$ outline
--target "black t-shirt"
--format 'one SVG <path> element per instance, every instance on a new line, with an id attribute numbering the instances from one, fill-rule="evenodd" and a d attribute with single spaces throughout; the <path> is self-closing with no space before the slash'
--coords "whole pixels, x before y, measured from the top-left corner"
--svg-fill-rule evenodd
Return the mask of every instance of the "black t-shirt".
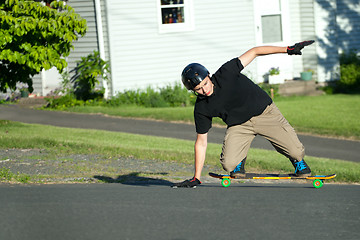
<path id="1" fill-rule="evenodd" d="M 238 58 L 234 58 L 223 65 L 212 75 L 211 80 L 214 85 L 214 91 L 212 95 L 208 97 L 198 97 L 195 104 L 194 113 L 195 124 L 197 133 L 203 134 L 208 132 L 212 125 L 212 117 L 220 117 L 228 126 L 228 127 L 241 124 L 247 121 L 254 116 L 258 116 L 264 111 L 266 107 L 272 103 L 272 100 L 266 92 L 240 72 L 244 68 L 241 62 Z"/>

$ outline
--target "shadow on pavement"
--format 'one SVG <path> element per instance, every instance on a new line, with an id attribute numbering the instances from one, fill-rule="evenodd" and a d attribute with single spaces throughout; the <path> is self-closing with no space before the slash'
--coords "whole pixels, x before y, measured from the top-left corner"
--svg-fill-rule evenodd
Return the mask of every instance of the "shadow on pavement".
<path id="1" fill-rule="evenodd" d="M 116 178 L 114 178 L 107 176 L 96 175 L 94 178 L 105 183 L 119 183 L 127 185 L 131 185 L 146 186 L 158 185 L 171 186 L 172 182 L 166 180 L 155 178 L 140 176 L 141 175 L 145 173 L 139 172 L 135 172 L 128 174 L 124 175 L 120 175 Z M 168 173 L 155 173 L 152 175 L 168 175 Z M 149 172 L 144 174 L 149 175 Z"/>

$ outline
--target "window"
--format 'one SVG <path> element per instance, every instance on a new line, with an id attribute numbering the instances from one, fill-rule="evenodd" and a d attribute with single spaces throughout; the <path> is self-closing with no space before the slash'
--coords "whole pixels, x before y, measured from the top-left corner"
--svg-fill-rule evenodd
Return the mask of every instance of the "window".
<path id="1" fill-rule="evenodd" d="M 283 40 L 282 33 L 281 15 L 279 14 L 277 15 L 265 15 L 261 17 L 262 25 L 262 33 L 263 43 L 267 43 L 280 42 Z"/>
<path id="2" fill-rule="evenodd" d="M 184 5 L 183 0 L 174 1 L 170 0 L 161 0 L 161 8 L 162 24 L 166 24 L 183 23 L 184 21 Z"/>
<path id="3" fill-rule="evenodd" d="M 283 41 L 283 34 L 282 17 L 281 4 L 281 0 L 266 0 L 266 5 L 264 0 L 263 1 L 259 1 L 257 6 L 260 13 L 261 19 L 261 25 L 262 43 L 274 43 Z"/>
<path id="4" fill-rule="evenodd" d="M 158 0 L 159 18 L 159 30 L 161 33 L 174 32 L 188 31 L 193 30 L 192 0 Z"/>

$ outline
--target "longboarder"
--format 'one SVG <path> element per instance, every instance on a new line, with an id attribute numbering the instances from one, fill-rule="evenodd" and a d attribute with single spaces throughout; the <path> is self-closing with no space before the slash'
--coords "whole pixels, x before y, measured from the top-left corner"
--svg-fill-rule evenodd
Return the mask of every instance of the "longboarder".
<path id="1" fill-rule="evenodd" d="M 302 55 L 301 51 L 304 47 L 313 43 L 315 41 L 304 41 L 288 47 L 266 46 L 260 46 L 252 48 L 240 56 L 225 63 L 211 76 L 208 70 L 199 63 L 192 63 L 185 67 L 182 73 L 182 82 L 187 89 L 193 91 L 197 96 L 194 111 L 194 116 L 197 135 L 195 143 L 195 173 L 193 178 L 173 185 L 173 187 L 195 187 L 201 184 L 200 180 L 206 153 L 208 132 L 212 125 L 212 117 L 219 117 L 227 124 L 227 128 L 220 157 L 220 161 L 225 171 L 230 172 L 230 176 L 234 178 L 240 178 L 245 176 L 245 166 L 247 154 L 251 143 L 256 135 L 260 135 L 269 140 L 277 151 L 289 158 L 295 169 L 295 174 L 300 177 L 311 176 L 311 170 L 304 160 L 305 151 L 294 130 L 278 109 L 266 92 L 240 72 L 257 57 L 265 55 L 285 53 L 289 55 Z"/>

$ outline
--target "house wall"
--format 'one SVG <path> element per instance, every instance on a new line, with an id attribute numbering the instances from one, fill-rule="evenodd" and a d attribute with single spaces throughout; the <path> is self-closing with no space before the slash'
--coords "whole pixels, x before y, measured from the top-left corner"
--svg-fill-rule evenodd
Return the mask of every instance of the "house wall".
<path id="1" fill-rule="evenodd" d="M 336 0 L 337 6 L 336 18 L 337 26 L 338 48 L 340 53 L 343 52 L 347 52 L 351 50 L 355 49 L 360 53 L 360 4 L 359 0 Z"/>
<path id="2" fill-rule="evenodd" d="M 307 39 L 303 37 L 301 22 L 302 19 L 300 3 L 304 1 L 298 0 L 292 0 L 289 2 L 289 6 L 290 24 L 290 38 L 291 38 L 290 42 L 288 42 L 289 45 Z M 296 57 L 292 56 L 293 66 L 293 78 L 299 78 L 300 76 L 300 72 L 303 71 L 303 61 L 304 57 L 309 56 L 307 55 L 311 53 L 310 52 L 308 48 L 307 51 L 302 57 Z"/>
<path id="3" fill-rule="evenodd" d="M 195 31 L 175 33 L 159 33 L 157 4 L 157 0 L 140 0 L 136 1 L 128 0 L 119 1 L 113 0 L 108 0 L 107 8 L 110 37 L 111 61 L 113 84 L 113 94 L 128 89 L 145 88 L 149 86 L 156 87 L 180 82 L 180 76 L 184 67 L 191 62 L 198 62 L 204 64 L 212 74 L 226 61 L 238 56 L 249 48 L 255 45 L 253 18 L 253 5 L 252 0 L 226 0 L 221 2 L 201 0 L 193 1 Z M 255 64 L 248 68 L 248 72 L 255 68 Z"/>
<path id="4" fill-rule="evenodd" d="M 110 61 L 109 44 L 109 35 L 107 19 L 107 10 L 106 1 L 108 0 L 100 0 L 101 12 L 102 18 L 102 29 L 103 37 L 104 43 L 103 41 L 105 52 L 105 56 L 104 60 L 109 61 Z"/>
<path id="5" fill-rule="evenodd" d="M 107 5 L 106 0 L 100 0 L 101 16 L 102 29 L 103 41 L 102 43 L 104 48 L 104 57 L 101 56 L 102 58 L 110 63 L 110 58 L 109 39 L 109 32 L 107 20 Z M 109 74 L 107 74 L 108 79 L 106 92 L 107 91 L 106 95 L 111 94 L 112 90 L 112 80 L 111 73 Z M 101 85 L 103 84 L 101 83 L 100 83 Z M 111 70 L 111 65 L 110 68 Z"/>
<path id="6" fill-rule="evenodd" d="M 318 65 L 317 69 L 318 79 L 319 82 L 324 82 L 339 79 L 339 68 L 338 39 L 337 30 L 336 15 L 337 7 L 336 0 L 314 0 L 314 10 L 315 28 L 317 40 L 316 45 L 317 47 Z"/>
<path id="7" fill-rule="evenodd" d="M 299 3 L 300 19 L 297 20 L 300 25 L 301 33 L 301 41 L 306 40 L 317 40 L 315 25 L 314 14 L 314 0 L 300 0 Z M 317 44 L 312 44 L 302 51 L 305 53 L 302 56 L 302 67 L 301 71 L 311 70 L 316 71 L 312 79 L 317 79 L 317 68 L 318 60 L 316 48 Z"/>
<path id="8" fill-rule="evenodd" d="M 76 67 L 76 61 L 80 60 L 82 57 L 86 57 L 90 52 L 91 54 L 94 50 L 98 50 L 98 43 L 96 23 L 95 13 L 95 9 L 94 0 L 69 0 L 68 3 L 75 11 L 78 14 L 87 21 L 87 26 L 88 28 L 85 36 L 80 38 L 74 44 L 74 48 L 71 52 L 67 58 L 68 64 L 67 70 L 69 71 L 75 67 Z"/>
<path id="9" fill-rule="evenodd" d="M 32 92 L 35 94 L 37 94 L 41 95 L 42 93 L 42 81 L 41 74 L 37 74 L 32 77 L 34 91 Z"/>
<path id="10" fill-rule="evenodd" d="M 194 30 L 184 32 L 160 33 L 158 19 L 158 0 L 140 0 L 136 1 L 128 0 L 100 0 L 104 46 L 105 52 L 105 60 L 111 60 L 111 76 L 113 84 L 109 89 L 114 96 L 117 92 L 129 89 L 145 88 L 149 86 L 157 87 L 180 82 L 180 75 L 183 68 L 191 62 L 199 62 L 203 64 L 213 73 L 226 61 L 241 54 L 248 49 L 257 45 L 255 19 L 254 13 L 256 8 L 253 0 L 223 0 L 220 5 L 218 1 L 193 0 L 194 20 Z M 317 43 L 307 47 L 304 51 L 305 55 L 292 57 L 293 65 L 293 77 L 299 77 L 302 70 L 309 68 L 317 70 L 318 75 L 314 77 L 320 82 L 332 80 L 338 76 L 338 51 L 347 51 L 360 45 L 360 5 L 357 0 L 292 0 L 288 2 L 290 21 L 290 36 L 284 44 L 290 44 L 303 40 L 315 39 Z M 86 35 L 74 43 L 74 48 L 68 58 L 68 71 L 76 67 L 76 61 L 94 51 L 99 49 L 94 0 L 69 0 L 68 4 L 87 21 L 88 31 Z M 42 73 L 33 77 L 35 92 L 42 92 L 42 88 L 46 85 L 46 74 Z M 256 59 L 243 72 L 253 79 L 260 79 L 257 75 L 259 63 Z"/>
<path id="11" fill-rule="evenodd" d="M 86 19 L 88 29 L 86 35 L 74 43 L 74 49 L 71 53 L 67 58 L 68 64 L 67 70 L 70 71 L 77 66 L 77 61 L 81 60 L 81 57 L 85 57 L 94 51 L 99 51 L 100 55 L 104 60 L 109 61 L 109 42 L 108 35 L 109 35 L 106 13 L 106 0 L 100 0 L 101 16 L 96 16 L 96 7 L 95 0 L 69 0 L 68 4 L 74 8 L 75 12 L 79 14 L 82 18 Z M 100 43 L 104 48 L 103 56 L 101 56 L 100 48 Z M 99 37 L 99 29 L 101 29 L 103 38 L 102 41 Z M 101 28 L 99 28 L 97 18 L 101 19 Z M 108 74 L 108 78 L 110 83 L 111 83 L 111 76 L 112 75 Z M 107 84 L 107 86 L 111 92 L 111 84 Z M 99 86 L 104 85 L 100 80 Z"/>

